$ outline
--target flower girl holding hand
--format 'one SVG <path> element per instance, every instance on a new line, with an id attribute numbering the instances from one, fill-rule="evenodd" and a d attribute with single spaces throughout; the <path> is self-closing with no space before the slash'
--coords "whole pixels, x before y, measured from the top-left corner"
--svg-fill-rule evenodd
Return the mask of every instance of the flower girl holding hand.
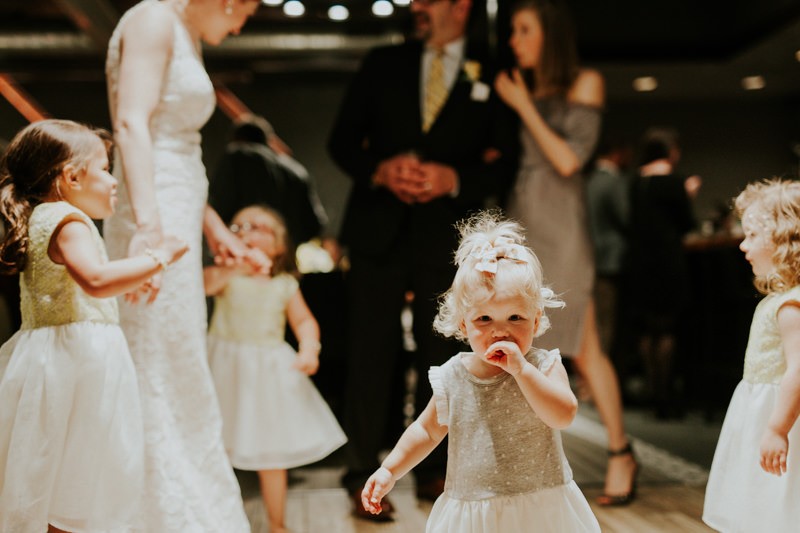
<path id="1" fill-rule="evenodd" d="M 247 246 L 261 250 L 272 262 L 272 277 L 261 276 L 247 266 L 208 266 L 204 271 L 206 293 L 215 296 L 215 305 L 208 336 L 209 360 L 222 412 L 224 444 L 233 466 L 242 470 L 257 471 L 271 532 L 285 533 L 285 505 L 287 490 L 287 469 L 312 463 L 325 457 L 345 443 L 346 438 L 330 409 L 308 376 L 315 374 L 319 365 L 320 339 L 319 328 L 300 291 L 297 279 L 292 275 L 294 254 L 288 238 L 286 225 L 275 210 L 257 205 L 244 208 L 234 216 L 231 228 Z M 283 339 L 287 320 L 300 344 L 298 353 Z"/>

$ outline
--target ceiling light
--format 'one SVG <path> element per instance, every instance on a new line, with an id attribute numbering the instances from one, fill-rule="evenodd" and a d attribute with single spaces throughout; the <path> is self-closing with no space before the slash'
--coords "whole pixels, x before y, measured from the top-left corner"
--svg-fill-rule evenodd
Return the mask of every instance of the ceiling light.
<path id="1" fill-rule="evenodd" d="M 410 5 L 411 1 L 412 0 L 393 0 L 394 4 L 400 6 L 406 6 Z"/>
<path id="2" fill-rule="evenodd" d="M 283 6 L 283 11 L 286 16 L 293 17 L 298 17 L 302 16 L 305 12 L 305 7 L 300 1 L 296 0 L 288 0 Z"/>
<path id="3" fill-rule="evenodd" d="M 797 52 L 796 50 L 795 56 L 796 60 L 800 62 L 800 50 L 798 50 Z"/>
<path id="4" fill-rule="evenodd" d="M 262 3 L 268 6 L 277 6 L 283 3 L 283 0 L 261 0 Z"/>
<path id="5" fill-rule="evenodd" d="M 328 16 L 331 20 L 338 21 L 343 21 L 349 19 L 349 10 L 345 6 L 341 5 L 332 5 L 328 10 Z"/>
<path id="6" fill-rule="evenodd" d="M 741 82 L 742 86 L 745 90 L 759 90 L 764 88 L 766 84 L 764 77 L 760 75 L 754 75 L 742 78 Z"/>
<path id="7" fill-rule="evenodd" d="M 375 16 L 382 17 L 386 17 L 390 16 L 394 12 L 394 8 L 392 3 L 387 0 L 378 0 L 373 3 L 372 8 L 372 12 Z"/>
<path id="8" fill-rule="evenodd" d="M 647 92 L 654 91 L 658 86 L 658 81 L 655 77 L 651 76 L 643 76 L 634 79 L 632 84 L 634 89 L 639 92 Z"/>

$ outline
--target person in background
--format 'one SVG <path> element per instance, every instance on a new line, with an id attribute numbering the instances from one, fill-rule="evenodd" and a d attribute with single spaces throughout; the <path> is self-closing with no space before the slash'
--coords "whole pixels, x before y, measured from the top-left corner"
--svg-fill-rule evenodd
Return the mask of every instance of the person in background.
<path id="1" fill-rule="evenodd" d="M 510 128 L 501 123 L 510 114 L 502 109 L 491 89 L 492 70 L 484 47 L 466 34 L 472 6 L 471 0 L 417 0 L 410 4 L 417 38 L 398 45 L 376 48 L 368 53 L 344 97 L 327 145 L 333 159 L 353 181 L 339 240 L 348 247 L 351 270 L 347 273 L 348 365 L 345 387 L 344 426 L 349 439 L 344 484 L 351 494 L 357 517 L 382 520 L 391 519 L 392 507 L 386 500 L 378 516 L 365 511 L 360 494 L 365 481 L 377 467 L 391 405 L 391 393 L 402 345 L 401 313 L 412 291 L 413 332 L 417 347 L 413 363 L 419 377 L 458 349 L 458 343 L 436 335 L 432 328 L 438 296 L 448 288 L 455 271 L 450 257 L 458 241 L 453 224 L 486 203 L 509 178 L 516 160 L 505 148 L 514 146 Z M 415 469 L 418 498 L 435 500 L 443 490 L 447 455 L 441 448 Z M 422 412 L 432 392 L 426 379 L 417 379 L 416 413 Z"/>
<path id="2" fill-rule="evenodd" d="M 274 129 L 262 116 L 248 115 L 235 122 L 232 138 L 210 182 L 209 203 L 228 224 L 236 212 L 249 205 L 264 204 L 278 211 L 286 221 L 291 241 L 297 245 L 322 236 L 328 219 L 311 177 L 305 167 L 291 156 L 288 148 L 275 134 Z"/>
<path id="3" fill-rule="evenodd" d="M 572 358 L 575 367 L 586 384 L 607 430 L 609 463 L 606 473 L 604 493 L 597 501 L 602 505 L 625 505 L 634 499 L 638 466 L 624 429 L 620 388 L 614 367 L 602 350 L 597 329 L 592 291 L 595 274 L 581 170 L 592 154 L 600 131 L 602 110 L 605 99 L 604 79 L 597 71 L 578 67 L 574 32 L 565 4 L 557 0 L 522 0 L 511 11 L 512 32 L 510 43 L 519 68 L 498 74 L 495 85 L 503 101 L 518 114 L 521 124 L 522 153 L 519 171 L 507 204 L 508 214 L 521 222 L 527 230 L 527 239 L 542 263 L 547 283 L 566 301 L 566 307 L 552 317 L 552 327 L 539 342 L 543 348 L 558 348 Z M 530 86 L 523 78 L 522 70 L 532 71 L 534 84 Z"/>
<path id="4" fill-rule="evenodd" d="M 620 138 L 603 136 L 598 144 L 592 170 L 587 177 L 586 196 L 589 227 L 594 250 L 595 268 L 594 300 L 600 345 L 604 353 L 611 354 L 616 342 L 619 311 L 620 286 L 627 248 L 629 208 L 630 180 L 626 174 L 633 155 L 631 147 Z M 620 375 L 624 374 L 617 365 Z"/>
<path id="5" fill-rule="evenodd" d="M 116 214 L 104 222 L 104 230 L 110 257 L 123 258 L 159 244 L 164 233 L 176 234 L 190 244 L 190 251 L 178 265 L 155 277 L 148 287 L 120 301 L 120 320 L 133 356 L 140 384 L 145 428 L 145 475 L 143 529 L 154 532 L 222 531 L 236 533 L 250 530 L 238 485 L 223 446 L 219 407 L 207 362 L 206 345 L 207 318 L 203 285 L 202 240 L 204 235 L 214 257 L 222 263 L 249 263 L 260 271 L 269 271 L 269 261 L 260 251 L 246 247 L 207 203 L 208 181 L 202 159 L 200 130 L 215 110 L 214 88 L 201 59 L 202 43 L 217 45 L 231 33 L 238 33 L 260 4 L 257 0 L 146 0 L 135 5 L 122 16 L 109 42 L 106 64 L 109 105 L 118 151 L 113 174 L 119 178 L 119 204 Z"/>
<path id="6" fill-rule="evenodd" d="M 657 417 L 670 418 L 680 415 L 682 407 L 675 393 L 675 355 L 680 329 L 690 298 L 690 283 L 688 262 L 683 242 L 684 237 L 696 225 L 691 202 L 701 187 L 700 177 L 681 175 L 675 168 L 680 159 L 678 133 L 668 128 L 651 128 L 643 135 L 639 165 L 632 183 L 629 258 L 630 299 L 632 323 L 631 327 L 636 338 L 652 394 Z"/>

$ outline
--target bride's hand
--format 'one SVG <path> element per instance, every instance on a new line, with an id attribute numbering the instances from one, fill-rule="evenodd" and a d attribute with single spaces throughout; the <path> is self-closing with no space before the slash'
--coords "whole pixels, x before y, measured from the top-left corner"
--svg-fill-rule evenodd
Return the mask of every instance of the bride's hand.
<path id="1" fill-rule="evenodd" d="M 249 247 L 246 254 L 243 259 L 244 263 L 254 274 L 268 277 L 271 273 L 272 265 L 272 260 L 260 249 L 253 247 Z"/>
<path id="2" fill-rule="evenodd" d="M 211 252 L 214 258 L 214 262 L 219 266 L 231 267 L 240 264 L 248 252 L 247 246 L 232 232 L 223 225 L 206 235 L 208 244 Z"/>
<path id="3" fill-rule="evenodd" d="M 246 264 L 252 267 L 253 272 L 262 275 L 268 275 L 271 269 L 272 262 L 260 249 L 249 247 L 235 234 L 223 227 L 207 238 L 209 245 L 214 256 L 215 265 L 229 267 L 238 266 Z"/>

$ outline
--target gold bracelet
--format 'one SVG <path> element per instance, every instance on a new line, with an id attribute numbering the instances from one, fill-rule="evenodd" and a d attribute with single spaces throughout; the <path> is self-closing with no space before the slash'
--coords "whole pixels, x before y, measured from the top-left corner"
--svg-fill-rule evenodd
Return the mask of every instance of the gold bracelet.
<path id="1" fill-rule="evenodd" d="M 168 267 L 168 262 L 160 255 L 150 248 L 145 248 L 145 254 L 153 259 L 161 269 L 161 270 L 166 271 Z"/>

